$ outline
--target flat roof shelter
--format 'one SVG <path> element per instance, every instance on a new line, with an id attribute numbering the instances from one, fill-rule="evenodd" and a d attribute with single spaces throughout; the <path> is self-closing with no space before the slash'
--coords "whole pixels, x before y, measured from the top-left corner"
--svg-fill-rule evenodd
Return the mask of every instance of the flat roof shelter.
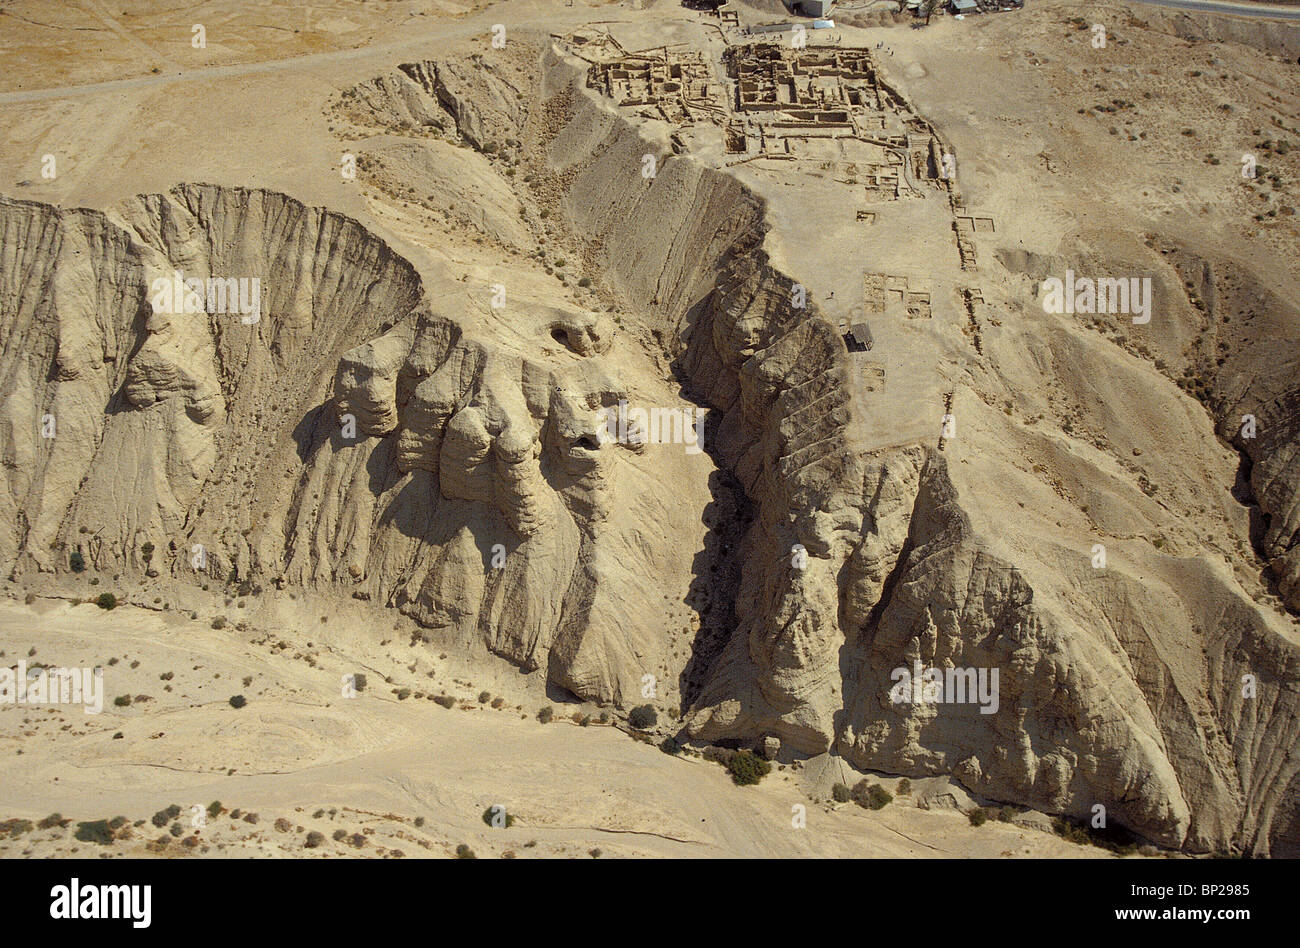
<path id="1" fill-rule="evenodd" d="M 969 13 L 978 12 L 976 0 L 951 0 L 952 7 L 955 13 Z"/>
<path id="2" fill-rule="evenodd" d="M 844 337 L 846 345 L 850 352 L 863 352 L 871 349 L 874 343 L 873 337 L 869 326 L 865 321 L 853 324 Z"/>

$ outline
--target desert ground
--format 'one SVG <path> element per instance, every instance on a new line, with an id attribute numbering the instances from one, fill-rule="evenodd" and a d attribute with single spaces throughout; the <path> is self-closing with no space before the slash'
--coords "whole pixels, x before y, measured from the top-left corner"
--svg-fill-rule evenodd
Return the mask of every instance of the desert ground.
<path id="1" fill-rule="evenodd" d="M 0 704 L 0 856 L 210 856 L 510 857 L 1080 857 L 1300 853 L 1300 125 L 1300 25 L 1123 3 L 1028 0 L 1024 9 L 920 22 L 887 3 L 838 4 L 832 30 L 746 35 L 744 28 L 790 19 L 777 0 L 732 1 L 735 22 L 670 1 L 205 3 L 196 14 L 140 0 L 0 4 L 0 232 L 3 663 L 104 668 L 104 711 Z M 268 297 L 260 322 L 149 314 L 144 287 L 171 272 L 264 276 Z M 915 662 L 1001 670 L 1001 710 L 890 704 L 889 670 Z M 623 402 L 709 412 L 700 453 L 665 444 L 596 444 L 589 416 Z M 1043 286 L 1066 272 L 1151 279 L 1151 318 L 1045 310 Z M 762 782 L 738 787 L 709 752 L 770 757 Z M 1086 844 L 1099 805 L 1127 838 L 1119 848 Z M 865 781 L 893 794 L 878 810 L 834 795 Z M 77 840 L 77 824 L 111 819 L 112 843 Z M 833 103 L 772 122 L 822 85 Z M 850 349 L 849 328 L 866 322 L 870 350 Z M 630 708 L 655 707 L 654 726 L 633 727 Z M 514 818 L 507 828 L 484 821 L 494 804 Z"/>
<path id="2" fill-rule="evenodd" d="M 7 857 L 91 856 L 156 858 L 277 856 L 448 857 L 467 844 L 478 857 L 855 857 L 1026 856 L 1111 858 L 1108 851 L 1059 839 L 1041 815 L 1016 816 L 1024 825 L 994 822 L 975 828 L 954 805 L 970 798 L 945 780 L 916 781 L 913 790 L 878 812 L 830 800 L 831 764 L 778 771 L 755 787 L 737 787 L 717 763 L 669 755 L 598 719 L 598 708 L 554 703 L 513 670 L 424 655 L 410 643 L 409 629 L 387 630 L 381 647 L 360 616 L 337 615 L 326 646 L 327 625 L 294 634 L 292 622 L 269 622 L 275 633 L 232 626 L 219 630 L 175 611 L 121 607 L 111 612 L 61 599 L 6 607 L 2 627 L 8 661 L 12 643 L 31 643 L 28 661 L 102 666 L 131 705 L 115 706 L 113 692 L 98 716 L 68 707 L 5 709 L 1 811 L 5 820 L 29 820 L 34 828 L 0 837 L 0 853 Z M 77 824 L 120 816 L 129 821 L 112 845 L 78 842 Z M 341 678 L 360 673 L 368 683 L 353 699 L 342 698 Z M 497 804 L 512 818 L 510 827 L 493 828 L 481 816 Z M 195 827 L 192 809 L 216 803 L 222 812 Z M 175 804 L 182 811 L 156 827 L 152 816 Z M 546 726 L 536 718 L 544 705 L 562 712 Z M 499 708 L 477 699 L 483 690 L 506 700 Z M 450 709 L 432 702 L 436 692 L 457 698 Z M 326 840 L 308 848 L 306 835 L 315 830 Z M 585 728 L 570 718 L 574 711 L 593 719 Z M 37 828 L 54 813 L 67 823 Z M 230 707 L 233 693 L 247 697 L 245 707 Z M 244 615 L 237 602 L 218 614 Z"/>

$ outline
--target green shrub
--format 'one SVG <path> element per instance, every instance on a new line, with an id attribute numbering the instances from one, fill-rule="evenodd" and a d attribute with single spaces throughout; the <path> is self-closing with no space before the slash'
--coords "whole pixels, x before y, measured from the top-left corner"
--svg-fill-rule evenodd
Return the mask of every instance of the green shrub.
<path id="1" fill-rule="evenodd" d="M 125 707 L 131 705 L 131 699 L 130 695 L 123 695 L 115 697 L 114 701 L 114 705 L 120 707 Z"/>
<path id="2" fill-rule="evenodd" d="M 848 802 L 851 798 L 851 790 L 847 785 L 837 782 L 832 786 L 832 797 L 835 802 L 840 803 Z"/>
<path id="3" fill-rule="evenodd" d="M 546 706 L 539 710 L 537 717 L 538 721 L 543 724 L 551 723 L 554 714 L 552 706 Z"/>
<path id="4" fill-rule="evenodd" d="M 663 739 L 658 746 L 661 751 L 670 755 L 675 755 L 681 753 L 682 749 L 681 745 L 671 736 Z"/>
<path id="5" fill-rule="evenodd" d="M 904 777 L 898 782 L 897 791 L 899 795 L 908 795 L 911 793 L 912 787 L 909 779 Z"/>
<path id="6" fill-rule="evenodd" d="M 229 704 L 234 708 L 238 709 L 244 707 L 247 702 L 243 695 L 234 695 L 229 700 Z"/>
<path id="7" fill-rule="evenodd" d="M 737 752 L 731 749 L 719 746 L 709 745 L 704 748 L 701 755 L 705 760 L 716 763 L 728 768 L 731 761 Z"/>
<path id="8" fill-rule="evenodd" d="M 640 731 L 657 725 L 657 713 L 653 706 L 646 704 L 632 709 L 629 715 L 629 724 Z"/>
<path id="9" fill-rule="evenodd" d="M 106 592 L 100 594 L 95 601 L 96 605 L 105 610 L 109 610 L 114 609 L 118 603 L 116 596 L 112 593 Z"/>
<path id="10" fill-rule="evenodd" d="M 748 750 L 742 750 L 732 757 L 727 766 L 734 782 L 738 785 L 755 785 L 770 772 L 772 764 Z"/>
<path id="11" fill-rule="evenodd" d="M 69 566 L 73 572 L 79 573 L 85 571 L 85 559 L 79 548 L 69 556 Z"/>
<path id="12" fill-rule="evenodd" d="M 325 842 L 325 836 L 318 831 L 312 831 L 307 834 L 304 844 L 306 848 L 316 848 Z"/>
<path id="13" fill-rule="evenodd" d="M 981 807 L 976 807 L 966 814 L 971 825 L 977 827 L 981 826 L 988 821 L 988 813 Z"/>
<path id="14" fill-rule="evenodd" d="M 215 818 L 219 816 L 223 809 L 220 801 L 212 801 L 207 808 L 207 813 L 210 818 Z"/>
<path id="15" fill-rule="evenodd" d="M 893 796 L 879 784 L 869 784 L 868 780 L 864 778 L 855 785 L 851 792 L 852 799 L 861 807 L 878 811 L 892 801 Z"/>
<path id="16" fill-rule="evenodd" d="M 486 691 L 481 691 L 478 696 L 478 702 L 482 704 L 487 703 L 491 700 L 491 696 L 490 692 Z"/>
<path id="17" fill-rule="evenodd" d="M 508 813 L 502 805 L 498 804 L 494 804 L 486 809 L 482 815 L 482 819 L 485 824 L 494 828 L 501 828 L 498 824 L 503 817 L 504 819 L 504 828 L 508 828 L 513 825 L 515 820 L 514 816 Z"/>
<path id="18" fill-rule="evenodd" d="M 433 698 L 434 702 L 447 709 L 453 708 L 455 704 L 455 698 L 448 695 L 440 695 Z"/>
<path id="19" fill-rule="evenodd" d="M 468 847 L 468 845 L 462 843 L 457 846 L 456 851 L 456 859 L 475 859 L 477 858 L 473 850 Z"/>
<path id="20" fill-rule="evenodd" d="M 7 836 L 13 838 L 24 834 L 32 830 L 34 825 L 30 820 L 24 819 L 16 818 L 0 822 L 0 838 Z"/>
<path id="21" fill-rule="evenodd" d="M 111 845 L 114 840 L 113 832 L 109 827 L 107 820 L 95 820 L 97 821 L 79 822 L 74 835 L 78 841 L 103 845 Z"/>

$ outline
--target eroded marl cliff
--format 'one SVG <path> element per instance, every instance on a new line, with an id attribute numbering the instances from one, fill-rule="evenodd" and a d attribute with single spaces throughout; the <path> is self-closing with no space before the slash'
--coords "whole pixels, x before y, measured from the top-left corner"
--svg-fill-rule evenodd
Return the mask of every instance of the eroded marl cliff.
<path id="1" fill-rule="evenodd" d="M 1123 568 L 1098 574 L 1085 558 L 1038 550 L 1064 562 L 1059 570 L 1022 571 L 993 540 L 996 524 L 971 525 L 944 455 L 923 445 L 864 457 L 854 449 L 845 347 L 814 307 L 793 309 L 790 279 L 769 267 L 751 229 L 719 254 L 714 284 L 681 263 L 708 260 L 697 222 L 682 207 L 710 209 L 734 183 L 672 157 L 649 186 L 627 180 L 626 169 L 647 143 L 623 141 L 617 120 L 555 65 L 548 75 L 551 163 L 566 174 L 566 209 L 584 233 L 601 236 L 607 265 L 633 297 L 650 303 L 673 336 L 688 384 L 722 415 L 712 454 L 742 487 L 757 516 L 742 540 L 734 625 L 696 692 L 687 731 L 699 739 L 749 742 L 771 733 L 802 753 L 834 748 L 860 766 L 911 774 L 952 772 L 980 794 L 1086 818 L 1100 802 L 1112 819 L 1168 846 L 1293 851 L 1296 837 L 1297 650 L 1284 625 L 1263 613 L 1223 571 L 1197 561 L 1158 556 L 1157 581 Z M 1002 674 L 998 713 L 984 716 L 977 705 L 899 704 L 888 699 L 893 668 L 922 666 L 998 668 Z M 639 217 L 648 206 L 669 209 L 653 228 Z M 806 569 L 793 568 L 791 550 L 797 543 L 809 552 Z M 1247 674 L 1258 682 L 1258 698 L 1242 696 Z M 594 158 L 575 162 L 576 141 Z"/>
<path id="2" fill-rule="evenodd" d="M 6 314 L 4 354 L 5 564 L 18 572 L 66 568 L 66 552 L 81 543 L 96 566 L 144 569 L 143 544 L 157 548 L 152 566 L 187 574 L 192 543 L 204 543 L 212 575 L 307 585 L 400 608 L 453 640 L 481 644 L 586 698 L 628 703 L 648 670 L 682 682 L 692 737 L 749 743 L 771 733 L 800 754 L 833 749 L 859 766 L 909 774 L 952 772 L 978 794 L 1083 817 L 1101 802 L 1114 820 L 1168 846 L 1297 852 L 1297 646 L 1220 571 L 1193 558 L 1162 557 L 1101 574 L 1049 545 L 1009 549 L 971 495 L 1001 488 L 967 480 L 930 444 L 868 454 L 860 450 L 845 347 L 814 305 L 794 307 L 792 278 L 772 267 L 762 247 L 763 204 L 731 178 L 680 155 L 663 161 L 651 182 L 638 175 L 648 143 L 582 85 L 580 71 L 549 52 L 541 64 L 540 105 L 526 114 L 476 104 L 502 101 L 488 70 L 460 70 L 456 87 L 411 66 L 400 94 L 411 116 L 446 117 L 468 141 L 522 139 L 541 183 L 616 289 L 643 313 L 693 395 L 713 409 L 706 444 L 748 518 L 732 551 L 713 544 L 713 603 L 731 600 L 695 642 L 696 657 L 675 654 L 648 600 L 683 592 L 702 569 L 681 542 L 703 507 L 680 502 L 697 472 L 661 455 L 595 439 L 594 414 L 625 394 L 624 383 L 600 363 L 612 330 L 593 314 L 533 312 L 524 323 L 539 339 L 563 339 L 572 359 L 537 358 L 475 330 L 474 299 L 429 299 L 412 267 L 353 220 L 263 192 L 191 186 L 139 199 L 110 215 L 5 201 L 0 279 Z M 257 324 L 219 315 L 169 319 L 148 306 L 149 281 L 177 269 L 189 275 L 265 275 L 266 298 Z M 890 702 L 890 671 L 914 663 L 1000 669 L 999 709 Z M 40 439 L 43 415 L 56 416 L 58 437 Z M 1241 697 L 1242 675 L 1258 678 L 1257 696 Z"/>

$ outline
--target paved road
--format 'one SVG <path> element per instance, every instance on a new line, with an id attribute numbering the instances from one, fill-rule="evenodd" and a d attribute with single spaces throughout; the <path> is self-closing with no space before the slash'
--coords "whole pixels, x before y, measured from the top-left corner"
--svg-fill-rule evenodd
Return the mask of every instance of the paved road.
<path id="1" fill-rule="evenodd" d="M 1274 5 L 1262 3 L 1237 3 L 1224 0 L 1128 0 L 1130 2 L 1189 11 L 1239 15 L 1248 17 L 1300 21 L 1300 7 Z"/>
<path id="2" fill-rule="evenodd" d="M 424 34 L 399 41 L 275 60 L 206 67 L 126 79 L 0 93 L 0 104 L 14 104 L 105 92 L 122 91 L 177 82 L 221 79 L 365 58 L 382 52 L 394 52 L 426 45 L 430 36 L 446 35 L 446 25 L 440 25 L 435 29 L 427 29 Z M 1234 2 L 1227 0 L 1129 0 L 1134 3 L 1192 11 L 1238 15 L 1300 22 L 1300 7 Z M 465 32 L 468 28 L 462 25 L 460 31 Z"/>

